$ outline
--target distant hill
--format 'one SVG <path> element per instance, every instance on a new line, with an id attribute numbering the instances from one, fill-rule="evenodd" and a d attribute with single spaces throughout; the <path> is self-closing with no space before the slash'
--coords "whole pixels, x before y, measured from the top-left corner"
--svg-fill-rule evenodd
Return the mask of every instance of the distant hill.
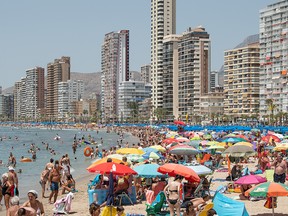
<path id="1" fill-rule="evenodd" d="M 99 72 L 87 73 L 75 72 L 71 72 L 71 80 L 83 80 L 84 82 L 84 98 L 88 98 L 92 93 L 100 94 L 101 90 L 101 73 Z M 134 80 L 138 81 L 141 80 L 140 75 L 140 73 L 136 71 L 131 71 L 131 79 Z M 3 94 L 6 94 L 13 93 L 14 86 L 13 86 L 3 90 Z"/>

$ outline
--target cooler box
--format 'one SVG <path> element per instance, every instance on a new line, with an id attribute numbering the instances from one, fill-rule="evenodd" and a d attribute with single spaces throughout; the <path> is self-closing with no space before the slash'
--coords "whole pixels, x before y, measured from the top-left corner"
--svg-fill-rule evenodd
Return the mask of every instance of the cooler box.
<path id="1" fill-rule="evenodd" d="M 94 202 L 100 205 L 103 203 L 104 203 L 108 193 L 108 190 L 102 189 L 98 189 L 94 190 L 88 190 L 89 201 L 89 205 L 93 202 Z"/>

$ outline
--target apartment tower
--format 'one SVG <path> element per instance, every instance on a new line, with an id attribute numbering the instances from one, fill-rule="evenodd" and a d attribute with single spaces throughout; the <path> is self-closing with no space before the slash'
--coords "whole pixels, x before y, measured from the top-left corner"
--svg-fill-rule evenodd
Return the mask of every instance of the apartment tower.
<path id="1" fill-rule="evenodd" d="M 200 97 L 205 94 L 209 92 L 209 74 L 211 70 L 211 66 L 210 62 L 211 56 L 211 44 L 209 35 L 204 28 L 200 26 L 194 29 L 190 28 L 185 32 L 182 35 L 178 44 L 178 65 L 179 63 L 178 70 L 178 79 L 179 115 L 183 120 L 187 115 L 196 117 L 192 120 L 196 120 L 201 117 L 199 115 L 201 109 L 200 102 Z"/>
<path id="2" fill-rule="evenodd" d="M 104 40 L 102 47 L 101 72 L 101 100 L 102 117 L 103 121 L 107 122 L 111 122 L 116 121 L 119 115 L 118 104 L 119 90 L 119 86 L 121 82 L 128 81 L 130 77 L 129 70 L 129 30 L 122 30 L 118 32 L 111 32 L 106 34 Z"/>
<path id="3" fill-rule="evenodd" d="M 55 59 L 54 62 L 49 63 L 47 66 L 47 98 L 46 113 L 47 117 L 51 120 L 56 120 L 58 116 L 58 83 L 61 82 L 65 82 L 69 80 L 70 80 L 70 57 L 64 57 L 64 56 L 59 59 Z"/>
<path id="4" fill-rule="evenodd" d="M 163 40 L 164 36 L 176 33 L 176 0 L 151 0 L 151 73 L 152 95 L 152 105 L 156 108 L 162 108 L 163 106 L 163 45 Z"/>
<path id="5" fill-rule="evenodd" d="M 44 108 L 45 104 L 44 97 L 44 68 L 40 67 L 37 67 L 26 70 L 26 117 L 32 120 L 35 120 L 40 117 L 40 114 L 44 112 Z"/>
<path id="6" fill-rule="evenodd" d="M 288 21 L 287 23 L 288 15 L 288 0 L 281 0 L 269 5 L 260 11 L 260 28 L 259 32 L 260 48 L 260 116 L 272 114 L 273 111 L 276 115 L 279 112 L 288 112 L 288 87 L 287 83 L 288 79 L 287 71 L 288 63 Z M 273 110 L 269 110 L 267 101 L 270 98 L 273 104 Z"/>
<path id="7" fill-rule="evenodd" d="M 242 43 L 233 49 L 225 51 L 224 56 L 224 87 L 225 91 L 224 108 L 224 114 L 230 117 L 231 120 L 236 120 L 241 117 L 255 115 L 259 112 L 259 51 L 259 34 L 248 37 L 243 43 Z"/>

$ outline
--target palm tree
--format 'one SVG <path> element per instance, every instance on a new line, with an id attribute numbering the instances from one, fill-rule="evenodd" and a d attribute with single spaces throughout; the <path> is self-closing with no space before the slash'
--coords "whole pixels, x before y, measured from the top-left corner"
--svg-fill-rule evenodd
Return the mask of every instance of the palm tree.
<path id="1" fill-rule="evenodd" d="M 160 119 L 162 121 L 166 119 L 167 111 L 167 110 L 163 108 L 158 107 L 154 110 L 154 114 L 159 122 Z"/>
<path id="2" fill-rule="evenodd" d="M 265 100 L 268 109 L 270 112 L 269 125 L 271 125 L 271 121 L 273 124 L 274 114 L 274 110 L 276 109 L 276 105 L 274 104 L 273 99 L 266 99 L 266 102 Z"/>
<path id="3" fill-rule="evenodd" d="M 133 123 L 136 122 L 138 122 L 139 106 L 139 104 L 137 102 L 133 101 L 132 101 L 128 103 L 128 107 L 130 110 L 130 116 Z"/>

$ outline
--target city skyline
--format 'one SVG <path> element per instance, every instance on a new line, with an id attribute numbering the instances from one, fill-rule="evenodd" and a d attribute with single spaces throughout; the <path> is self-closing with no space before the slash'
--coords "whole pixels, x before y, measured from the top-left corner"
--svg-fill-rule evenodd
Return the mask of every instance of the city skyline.
<path id="1" fill-rule="evenodd" d="M 65 0 L 60 2 L 56 1 L 42 2 L 32 0 L 28 1 L 4 2 L 0 10 L 0 16 L 3 28 L 0 37 L 1 44 L 0 65 L 1 76 L 5 74 L 5 78 L 1 78 L 0 86 L 4 89 L 11 86 L 25 76 L 25 71 L 36 66 L 44 67 L 47 75 L 47 64 L 60 56 L 71 56 L 71 72 L 101 72 L 101 47 L 103 43 L 105 34 L 122 29 L 130 30 L 130 70 L 140 71 L 141 65 L 150 64 L 150 1 L 146 0 L 125 0 L 121 1 L 113 0 L 100 2 L 89 0 L 84 4 L 77 1 L 71 1 Z M 259 33 L 259 10 L 264 8 L 269 4 L 277 2 L 276 0 L 256 0 L 252 2 L 248 0 L 232 2 L 228 0 L 217 2 L 210 0 L 203 1 L 177 0 L 176 34 L 180 34 L 190 27 L 203 26 L 211 36 L 212 52 L 212 70 L 219 70 L 224 61 L 224 51 L 233 48 L 245 38 L 250 35 Z"/>

